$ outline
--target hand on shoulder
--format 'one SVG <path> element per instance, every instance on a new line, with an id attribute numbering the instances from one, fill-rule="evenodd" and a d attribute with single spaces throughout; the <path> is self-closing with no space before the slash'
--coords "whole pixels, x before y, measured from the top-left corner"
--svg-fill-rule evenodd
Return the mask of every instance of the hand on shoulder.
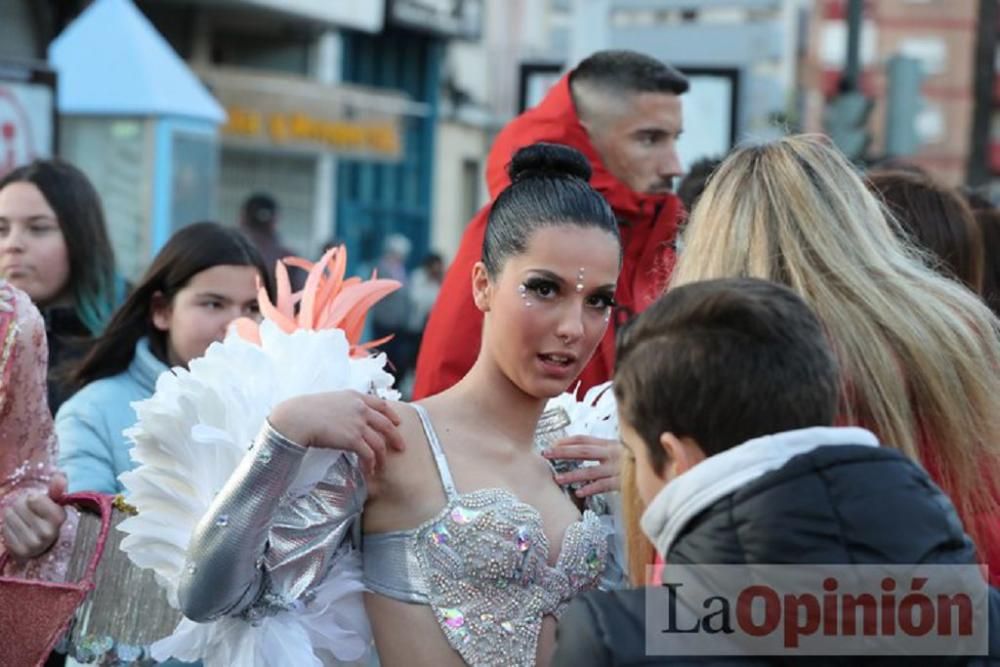
<path id="1" fill-rule="evenodd" d="M 369 496 L 372 497 L 387 489 L 399 490 L 399 483 L 411 479 L 414 462 L 413 456 L 420 458 L 420 447 L 402 447 L 386 450 L 386 455 L 373 474 L 367 477 Z M 396 430 L 401 443 L 421 443 L 424 434 L 419 416 L 411 404 L 400 401 L 389 401 L 388 406 L 399 418 Z"/>
<path id="2" fill-rule="evenodd" d="M 272 427 L 287 438 L 303 446 L 345 450 L 356 453 L 366 473 L 370 474 L 383 465 L 388 448 L 401 452 L 404 448 L 404 441 L 399 430 L 400 418 L 396 410 L 384 399 L 350 390 L 307 395 L 287 400 L 275 407 L 268 418 Z"/>

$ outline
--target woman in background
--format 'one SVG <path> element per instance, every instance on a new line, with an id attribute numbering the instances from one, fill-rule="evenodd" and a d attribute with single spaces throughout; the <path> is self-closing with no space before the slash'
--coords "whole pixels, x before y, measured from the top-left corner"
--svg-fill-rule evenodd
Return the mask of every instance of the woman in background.
<path id="1" fill-rule="evenodd" d="M 116 274 L 114 256 L 107 231 L 101 202 L 94 188 L 82 171 L 62 160 L 38 160 L 10 172 L 0 180 L 0 277 L 27 293 L 43 315 L 48 339 L 48 405 L 53 415 L 71 392 L 64 379 L 66 366 L 84 356 L 92 338 L 100 333 L 125 292 L 124 282 Z"/>
<path id="2" fill-rule="evenodd" d="M 822 321 L 837 355 L 841 376 L 840 423 L 872 429 L 884 444 L 897 448 L 923 465 L 954 502 L 982 558 L 1000 576 L 1000 354 L 1000 322 L 972 291 L 930 268 L 935 259 L 904 241 L 901 230 L 844 157 L 821 137 L 795 136 L 737 149 L 718 169 L 690 218 L 685 248 L 672 278 L 671 287 L 718 277 L 755 277 L 787 285 L 805 299 Z"/>
<path id="3" fill-rule="evenodd" d="M 981 233 L 972 210 L 958 191 L 936 182 L 929 176 L 905 171 L 876 171 L 867 177 L 871 188 L 883 201 L 888 211 L 899 224 L 905 238 L 928 252 L 934 267 L 947 276 L 958 279 L 974 292 L 981 293 L 983 277 L 983 254 Z"/>

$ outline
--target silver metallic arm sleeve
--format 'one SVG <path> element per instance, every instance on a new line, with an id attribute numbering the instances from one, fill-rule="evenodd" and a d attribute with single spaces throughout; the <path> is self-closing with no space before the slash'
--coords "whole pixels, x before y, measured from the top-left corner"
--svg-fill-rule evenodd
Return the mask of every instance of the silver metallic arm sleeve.
<path id="1" fill-rule="evenodd" d="M 195 622 L 205 622 L 226 614 L 235 614 L 247 608 L 257 599 L 266 583 L 262 560 L 267 547 L 269 530 L 281 500 L 297 473 L 307 449 L 281 436 L 267 422 L 250 450 L 213 502 L 209 510 L 197 527 L 188 546 L 187 561 L 179 586 L 178 595 L 182 613 Z"/>
<path id="2" fill-rule="evenodd" d="M 196 528 L 188 548 L 187 561 L 178 592 L 183 615 L 200 623 L 225 615 L 243 614 L 249 620 L 289 608 L 307 596 L 313 588 L 323 582 L 346 542 L 360 546 L 360 518 L 367 496 L 367 487 L 355 454 L 346 451 L 331 459 L 317 451 L 312 452 L 287 439 L 266 423 L 255 443 Z M 310 490 L 289 491 L 302 465 L 326 465 L 322 479 Z"/>

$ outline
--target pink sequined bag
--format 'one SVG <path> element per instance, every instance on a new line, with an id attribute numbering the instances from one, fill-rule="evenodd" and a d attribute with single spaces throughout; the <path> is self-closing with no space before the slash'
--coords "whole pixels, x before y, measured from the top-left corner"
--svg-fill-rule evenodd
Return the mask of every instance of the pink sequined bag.
<path id="1" fill-rule="evenodd" d="M 61 500 L 61 504 L 90 508 L 100 513 L 102 523 L 96 546 L 82 578 L 73 584 L 0 576 L 0 625 L 5 639 L 0 642 L 0 665 L 15 665 L 20 666 L 43 665 L 57 642 L 67 629 L 77 609 L 94 586 L 94 576 L 107 539 L 112 513 L 112 497 L 96 493 L 69 494 Z M 0 573 L 5 570 L 10 553 L 4 552 L 0 557 Z"/>

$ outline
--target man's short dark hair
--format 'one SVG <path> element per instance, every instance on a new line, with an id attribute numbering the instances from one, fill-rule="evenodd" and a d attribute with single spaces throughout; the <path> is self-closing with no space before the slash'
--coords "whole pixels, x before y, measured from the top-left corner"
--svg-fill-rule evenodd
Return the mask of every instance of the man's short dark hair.
<path id="1" fill-rule="evenodd" d="M 597 52 L 582 61 L 571 73 L 569 78 L 571 89 L 579 85 L 615 94 L 630 94 L 648 92 L 680 95 L 688 91 L 689 83 L 686 77 L 678 70 L 652 57 L 636 52 L 625 50 L 606 50 Z"/>
<path id="2" fill-rule="evenodd" d="M 838 400 L 838 373 L 833 354 L 819 320 L 799 296 L 784 286 L 756 279 L 742 278 L 713 280 L 685 285 L 670 291 L 619 332 L 614 389 L 622 417 L 643 438 L 655 469 L 661 472 L 667 459 L 659 441 L 662 433 L 695 439 L 708 457 L 756 437 L 813 426 L 829 426 L 834 422 Z"/>
<path id="3" fill-rule="evenodd" d="M 259 228 L 271 228 L 276 222 L 278 211 L 278 207 L 277 203 L 273 197 L 265 193 L 254 193 L 245 200 L 243 206 L 243 214 L 245 222 L 252 227 Z"/>

